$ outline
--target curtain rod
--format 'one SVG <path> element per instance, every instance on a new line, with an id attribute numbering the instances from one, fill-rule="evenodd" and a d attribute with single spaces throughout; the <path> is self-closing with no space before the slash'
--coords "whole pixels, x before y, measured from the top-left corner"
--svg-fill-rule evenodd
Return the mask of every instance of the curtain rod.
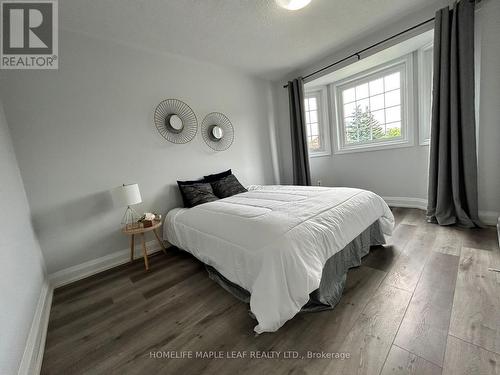
<path id="1" fill-rule="evenodd" d="M 422 26 L 430 22 L 434 21 L 434 17 L 431 18 L 416 25 L 406 29 L 385 39 L 374 44 L 348 56 L 326 66 L 306 75 L 301 78 L 306 79 L 317 74 L 354 57 L 357 57 L 358 61 L 361 59 L 360 53 L 361 54 L 388 41 L 402 35 L 406 33 Z M 282 87 L 287 89 L 288 85 L 287 84 Z"/>

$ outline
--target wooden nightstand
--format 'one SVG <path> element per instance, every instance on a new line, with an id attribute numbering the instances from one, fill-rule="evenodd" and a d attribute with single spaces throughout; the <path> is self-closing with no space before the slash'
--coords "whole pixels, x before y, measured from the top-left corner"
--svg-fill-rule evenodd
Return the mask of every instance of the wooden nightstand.
<path id="1" fill-rule="evenodd" d="M 163 252 L 166 254 L 166 249 L 158 233 L 157 232 L 157 228 L 161 227 L 161 221 L 155 221 L 151 227 L 135 227 L 131 228 L 123 227 L 122 232 L 130 236 L 130 259 L 131 263 L 134 259 L 135 241 L 135 235 L 140 235 L 141 237 L 143 254 L 145 266 L 146 270 L 149 270 L 149 266 L 148 257 L 146 246 L 145 235 L 146 232 L 153 232 Z"/>

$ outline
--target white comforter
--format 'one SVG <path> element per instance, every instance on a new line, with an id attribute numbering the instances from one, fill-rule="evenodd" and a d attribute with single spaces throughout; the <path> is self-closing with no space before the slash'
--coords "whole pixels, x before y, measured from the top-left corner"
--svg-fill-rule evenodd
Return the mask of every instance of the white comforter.
<path id="1" fill-rule="evenodd" d="M 250 308 L 259 322 L 254 331 L 258 333 L 275 331 L 295 315 L 308 300 L 310 293 L 319 287 L 323 268 L 327 260 L 344 247 L 374 222 L 378 219 L 384 234 L 391 235 L 394 224 L 394 218 L 389 208 L 382 198 L 370 191 L 348 188 L 303 187 L 295 186 L 250 186 L 248 192 L 187 209 L 174 209 L 167 214 L 164 227 L 164 238 L 174 245 L 191 253 L 203 262 L 216 268 L 223 276 L 247 290 L 251 293 Z"/>

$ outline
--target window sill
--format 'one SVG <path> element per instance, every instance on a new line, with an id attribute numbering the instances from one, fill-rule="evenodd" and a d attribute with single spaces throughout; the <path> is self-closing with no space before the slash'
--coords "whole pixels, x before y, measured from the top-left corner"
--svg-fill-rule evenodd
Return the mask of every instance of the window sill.
<path id="1" fill-rule="evenodd" d="M 309 152 L 308 154 L 309 158 L 314 158 L 318 157 L 331 156 L 331 151 L 323 151 L 319 152 Z"/>
<path id="2" fill-rule="evenodd" d="M 335 150 L 334 154 L 341 154 L 362 152 L 375 151 L 385 150 L 397 148 L 411 147 L 414 146 L 413 142 L 406 140 L 396 141 L 388 143 L 367 144 L 356 146 L 350 146 Z"/>

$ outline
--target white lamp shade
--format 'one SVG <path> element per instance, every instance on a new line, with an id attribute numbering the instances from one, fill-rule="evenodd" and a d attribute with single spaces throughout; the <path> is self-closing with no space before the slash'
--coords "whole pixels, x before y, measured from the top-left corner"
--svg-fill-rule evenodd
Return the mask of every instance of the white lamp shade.
<path id="1" fill-rule="evenodd" d="M 112 193 L 114 204 L 117 206 L 128 206 L 140 203 L 142 202 L 142 200 L 138 184 L 128 184 L 130 185 L 125 185 L 117 187 L 118 188 L 113 189 Z"/>

